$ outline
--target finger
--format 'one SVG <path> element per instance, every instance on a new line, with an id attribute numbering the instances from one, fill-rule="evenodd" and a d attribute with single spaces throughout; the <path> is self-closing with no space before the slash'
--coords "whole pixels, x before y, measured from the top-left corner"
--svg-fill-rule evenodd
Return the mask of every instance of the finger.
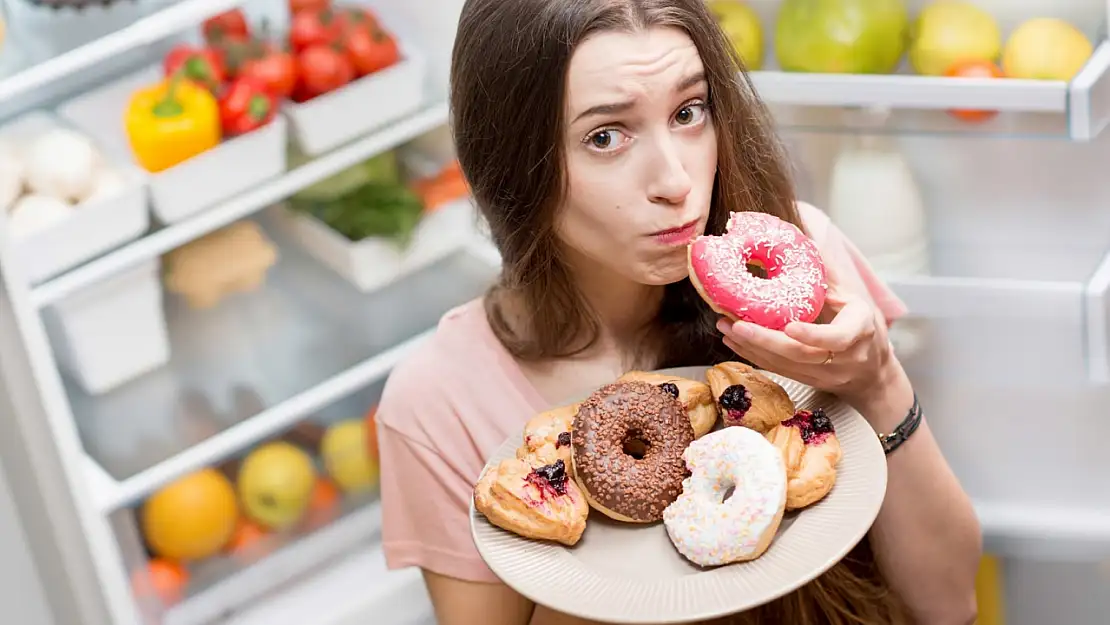
<path id="1" fill-rule="evenodd" d="M 730 326 L 725 334 L 739 344 L 748 345 L 776 355 L 784 359 L 798 363 L 816 364 L 826 360 L 829 350 L 804 344 L 780 331 L 772 330 L 747 322 L 738 322 Z"/>
<path id="2" fill-rule="evenodd" d="M 870 339 L 874 332 L 875 317 L 873 307 L 859 299 L 850 301 L 828 324 L 818 324 L 795 322 L 787 325 L 783 333 L 791 339 L 811 348 L 839 353 L 847 350 L 860 341 Z"/>
<path id="3" fill-rule="evenodd" d="M 726 345 L 740 356 L 757 367 L 812 386 L 817 386 L 818 382 L 804 370 L 810 365 L 800 365 L 759 349 L 738 344 L 726 337 L 723 340 Z"/>

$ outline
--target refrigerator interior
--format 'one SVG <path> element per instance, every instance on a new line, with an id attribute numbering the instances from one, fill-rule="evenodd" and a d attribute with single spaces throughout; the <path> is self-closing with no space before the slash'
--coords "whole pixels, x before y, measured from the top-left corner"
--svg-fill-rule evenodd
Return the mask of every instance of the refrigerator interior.
<path id="1" fill-rule="evenodd" d="M 1100 447 L 1110 434 L 1110 256 L 1110 191 L 1102 172 L 1110 158 L 1110 132 L 1090 142 L 1074 140 L 1073 114 L 1007 111 L 983 126 L 967 127 L 939 110 L 896 110 L 880 128 L 854 128 L 840 108 L 771 103 L 796 167 L 800 198 L 822 208 L 829 202 L 831 169 L 840 149 L 863 133 L 881 134 L 907 160 L 926 207 L 931 273 L 924 279 L 893 280 L 892 287 L 911 307 L 908 321 L 920 345 L 904 357 L 935 434 L 981 515 L 988 550 L 1002 556 L 1009 625 L 1100 625 L 1106 621 L 1110 552 L 1110 485 L 1097 477 L 1110 474 L 1110 459 Z M 31 289 L 5 272 L 8 299 L 24 311 L 5 333 L 5 342 L 25 346 L 38 383 L 22 382 L 22 404 L 42 404 L 64 460 L 67 482 L 89 487 L 71 503 L 85 510 L 71 532 L 90 542 L 87 592 L 104 592 L 118 625 L 352 624 L 413 625 L 431 622 L 428 600 L 418 573 L 386 574 L 378 540 L 380 508 L 373 493 L 346 500 L 323 524 L 266 538 L 247 554 L 221 555 L 189 568 L 189 584 L 170 606 L 133 579 L 149 558 L 134 511 L 154 490 L 213 459 L 231 477 L 254 446 L 283 438 L 313 447 L 328 424 L 365 416 L 376 403 L 389 365 L 420 341 L 445 311 L 481 293 L 496 273 L 487 248 L 461 249 L 375 292 L 361 294 L 332 269 L 300 248 L 283 225 L 280 205 L 238 216 L 259 224 L 277 246 L 278 259 L 261 290 L 232 297 L 211 310 L 193 311 L 175 295 L 162 296 L 170 356 L 168 364 L 98 397 L 52 366 L 46 331 L 59 351 L 58 331 L 36 325 L 25 312 L 69 289 L 63 278 Z M 461 0 L 425 0 L 416 3 L 369 1 L 427 59 L 426 98 L 433 105 L 445 101 L 451 44 Z M 45 58 L 167 5 L 143 0 L 58 26 L 58 18 L 9 0 L 27 30 L 12 36 L 37 42 L 28 55 Z M 58 81 L 0 101 L 0 120 L 32 106 L 56 104 L 93 85 L 147 64 L 172 42 L 193 36 L 175 33 L 112 58 L 71 81 Z M 1057 14 L 1079 25 L 1092 37 L 1103 31 L 1109 6 L 1101 0 L 979 0 L 1007 30 L 1029 15 Z M 434 117 L 394 144 L 446 152 L 443 109 Z M 267 16 L 276 32 L 285 29 L 284 15 L 272 1 L 253 0 L 244 5 L 251 17 Z M 5 460 L 8 476 L 38 466 L 27 453 Z M 32 548 L 49 542 L 47 530 L 29 527 Z M 768 25 L 776 0 L 753 0 Z M 36 510 L 44 516 L 63 504 L 43 501 Z M 0 539 L 3 533 L 3 499 L 0 495 Z M 8 388 L 21 381 L 6 373 Z"/>

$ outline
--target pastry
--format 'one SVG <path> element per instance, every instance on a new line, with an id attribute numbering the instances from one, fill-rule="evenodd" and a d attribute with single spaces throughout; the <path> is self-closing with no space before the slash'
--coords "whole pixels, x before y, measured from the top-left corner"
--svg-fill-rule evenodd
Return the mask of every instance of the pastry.
<path id="1" fill-rule="evenodd" d="M 569 469 L 571 465 L 571 437 L 570 433 L 574 417 L 578 409 L 578 404 L 572 404 L 539 413 L 526 423 L 523 436 L 523 443 L 517 450 L 516 454 L 519 459 L 537 458 L 544 464 L 549 464 L 560 458 Z"/>
<path id="2" fill-rule="evenodd" d="M 788 477 L 786 510 L 795 510 L 811 505 L 825 497 L 833 488 L 837 473 L 837 466 L 842 456 L 842 450 L 832 422 L 821 408 L 811 411 L 803 410 L 766 433 L 767 439 L 781 451 Z"/>
<path id="3" fill-rule="evenodd" d="M 725 362 L 714 366 L 706 371 L 706 377 L 720 409 L 721 418 L 725 427 L 741 425 L 763 433 L 794 415 L 794 404 L 785 390 L 778 384 L 748 365 L 738 362 Z"/>
<path id="4" fill-rule="evenodd" d="M 485 516 L 493 525 L 527 538 L 559 542 L 566 545 L 574 545 L 579 541 L 585 529 L 589 508 L 583 495 L 573 480 L 569 478 L 564 462 L 558 459 L 553 464 L 534 467 L 527 462 L 516 458 L 508 458 L 487 470 L 474 488 L 474 502 L 476 510 Z"/>
<path id="5" fill-rule="evenodd" d="M 717 404 L 708 384 L 676 376 L 640 371 L 631 371 L 620 377 L 617 382 L 640 381 L 657 385 L 676 396 L 683 405 L 690 420 L 696 438 L 701 437 L 713 429 L 718 417 Z"/>

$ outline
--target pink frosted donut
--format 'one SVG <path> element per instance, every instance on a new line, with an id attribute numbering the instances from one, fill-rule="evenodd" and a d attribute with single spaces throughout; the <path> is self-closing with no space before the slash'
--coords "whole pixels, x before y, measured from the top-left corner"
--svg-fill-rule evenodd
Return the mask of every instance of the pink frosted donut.
<path id="1" fill-rule="evenodd" d="M 733 212 L 730 217 L 725 234 L 720 236 L 698 236 L 688 247 L 688 262 L 691 281 L 706 302 L 717 312 L 736 320 L 747 321 L 779 331 L 792 321 L 812 322 L 819 314 L 824 303 L 827 289 L 825 268 L 816 244 L 794 225 L 768 214 L 756 212 Z M 766 278 L 753 275 L 752 266 L 761 268 L 766 274 Z"/>

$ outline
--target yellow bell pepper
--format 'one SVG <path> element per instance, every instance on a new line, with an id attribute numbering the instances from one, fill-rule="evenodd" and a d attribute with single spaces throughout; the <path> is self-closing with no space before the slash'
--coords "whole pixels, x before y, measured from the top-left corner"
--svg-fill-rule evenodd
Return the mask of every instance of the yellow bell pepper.
<path id="1" fill-rule="evenodd" d="M 206 89 L 176 74 L 168 79 L 133 94 L 125 113 L 125 126 L 131 148 L 138 162 L 143 168 L 152 173 L 163 171 L 218 145 L 221 139 L 221 128 L 218 103 L 214 95 Z"/>

